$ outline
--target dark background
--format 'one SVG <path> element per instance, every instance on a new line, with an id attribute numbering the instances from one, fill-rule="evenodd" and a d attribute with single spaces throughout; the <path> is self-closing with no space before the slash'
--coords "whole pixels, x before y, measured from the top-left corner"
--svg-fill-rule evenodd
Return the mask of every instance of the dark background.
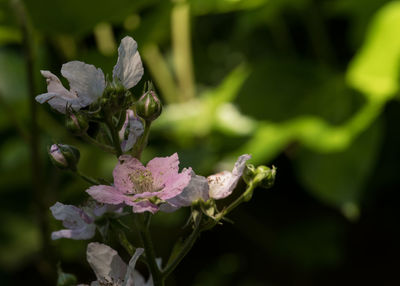
<path id="1" fill-rule="evenodd" d="M 57 201 L 78 205 L 87 199 L 88 184 L 70 173 L 56 170 L 50 163 L 45 150 L 52 142 L 76 145 L 81 151 L 80 169 L 92 176 L 110 178 L 116 159 L 74 137 L 63 128 L 64 118 L 45 105 L 32 102 L 32 97 L 45 91 L 46 85 L 38 70 L 50 70 L 60 77 L 61 64 L 71 60 L 81 60 L 95 65 L 110 75 L 115 62 L 120 39 L 127 35 L 134 37 L 138 43 L 145 70 L 144 79 L 152 79 L 164 104 L 164 111 L 154 126 L 143 160 L 178 152 L 182 167 L 192 166 L 197 173 L 208 176 L 223 167 L 230 170 L 232 161 L 240 154 L 251 152 L 254 164 L 275 165 L 278 169 L 275 187 L 270 190 L 257 189 L 252 200 L 238 207 L 229 217 L 234 223 L 226 223 L 202 234 L 194 248 L 166 282 L 170 285 L 399 285 L 398 264 L 400 234 L 398 224 L 400 213 L 398 206 L 400 178 L 398 174 L 400 105 L 398 99 L 400 51 L 400 2 L 379 0 L 210 0 L 170 1 L 98 0 L 80 1 L 43 0 L 0 1 L 0 236 L 0 285 L 55 285 L 53 276 L 58 260 L 65 272 L 74 273 L 82 283 L 92 281 L 94 276 L 85 259 L 87 241 L 49 240 L 50 232 L 62 227 L 50 215 L 48 208 Z M 158 254 L 166 261 L 174 241 L 188 230 L 182 228 L 188 214 L 185 209 L 172 214 L 157 214 L 153 220 L 152 231 Z M 26 43 L 21 24 L 25 19 L 29 37 Z M 132 92 L 139 97 L 143 84 L 143 79 Z M 128 257 L 123 249 L 113 244 L 126 261 Z M 244 188 L 243 184 L 237 188 L 237 194 Z M 138 269 L 147 274 L 142 264 Z M 130 237 L 137 242 L 134 231 Z"/>

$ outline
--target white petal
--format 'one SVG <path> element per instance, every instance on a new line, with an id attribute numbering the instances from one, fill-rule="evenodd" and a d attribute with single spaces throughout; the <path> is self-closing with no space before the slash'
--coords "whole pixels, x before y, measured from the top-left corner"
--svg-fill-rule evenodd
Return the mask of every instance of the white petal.
<path id="1" fill-rule="evenodd" d="M 131 110 L 127 110 L 126 114 L 126 118 L 124 123 L 123 126 L 119 132 L 119 136 L 121 140 L 121 148 L 123 152 L 126 152 L 130 150 L 134 145 L 139 137 L 143 134 L 144 130 L 144 127 L 140 119 L 133 114 L 135 113 Z"/>
<path id="2" fill-rule="evenodd" d="M 232 193 L 236 186 L 243 173 L 244 169 L 246 165 L 246 161 L 252 157 L 248 154 L 244 154 L 239 157 L 234 167 L 232 172 L 224 171 L 220 173 L 212 175 L 208 177 L 209 189 L 209 196 L 215 199 L 220 199 L 224 198 L 228 196 Z"/>
<path id="3" fill-rule="evenodd" d="M 91 266 L 99 282 L 113 282 L 118 285 L 117 283 L 121 283 L 123 280 L 127 270 L 127 266 L 121 259 L 116 251 L 110 247 L 104 244 L 96 243 L 89 243 L 87 249 L 87 258 L 88 262 Z"/>
<path id="4" fill-rule="evenodd" d="M 113 70 L 113 77 L 119 79 L 126 89 L 130 89 L 138 83 L 142 77 L 144 72 L 141 59 L 139 54 L 137 50 L 137 43 L 133 38 L 126 36 L 121 41 L 121 43 L 118 49 L 118 54 L 119 54 L 117 62 Z"/>
<path id="5" fill-rule="evenodd" d="M 191 174 L 191 179 L 189 183 L 178 196 L 167 200 L 168 204 L 164 204 L 160 206 L 160 210 L 166 212 L 172 212 L 182 207 L 191 206 L 193 202 L 199 199 L 206 201 L 209 199 L 209 187 L 207 179 L 205 177 L 197 175 L 192 171 Z"/>
<path id="6" fill-rule="evenodd" d="M 41 73 L 46 79 L 48 93 L 38 95 L 35 99 L 41 104 L 46 102 L 50 104 L 53 108 L 60 112 L 64 114 L 66 113 L 66 106 L 70 107 L 75 110 L 79 110 L 81 107 L 78 98 L 76 94 L 67 90 L 62 84 L 58 77 L 48 71 L 41 71 Z"/>
<path id="7" fill-rule="evenodd" d="M 127 270 L 124 282 L 121 286 L 138 286 L 145 285 L 145 280 L 143 276 L 137 271 L 135 270 L 135 266 L 137 261 L 142 253 L 143 255 L 144 249 L 142 248 L 137 248 L 130 261 Z"/>
<path id="8" fill-rule="evenodd" d="M 103 72 L 99 67 L 98 70 L 95 66 L 78 61 L 72 61 L 63 65 L 61 71 L 62 74 L 69 82 L 71 92 L 73 92 L 77 94 L 80 103 L 82 107 L 87 106 L 97 100 L 102 94 L 105 88 L 105 80 Z"/>

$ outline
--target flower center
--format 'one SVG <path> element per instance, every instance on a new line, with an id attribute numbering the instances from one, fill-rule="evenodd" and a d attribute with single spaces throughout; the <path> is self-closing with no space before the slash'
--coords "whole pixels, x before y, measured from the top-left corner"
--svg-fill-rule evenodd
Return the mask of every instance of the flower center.
<path id="1" fill-rule="evenodd" d="M 149 192 L 153 192 L 154 190 L 154 181 L 151 172 L 148 170 L 134 170 L 129 176 L 130 179 L 133 184 L 133 192 L 137 194 L 140 193 Z"/>

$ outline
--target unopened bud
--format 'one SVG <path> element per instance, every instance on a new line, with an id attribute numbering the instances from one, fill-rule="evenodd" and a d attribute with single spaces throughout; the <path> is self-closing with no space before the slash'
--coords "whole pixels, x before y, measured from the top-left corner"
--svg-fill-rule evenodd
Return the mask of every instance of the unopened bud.
<path id="1" fill-rule="evenodd" d="M 80 155 L 80 153 L 78 149 L 72 146 L 63 144 L 53 144 L 50 148 L 48 152 L 51 160 L 53 164 L 57 167 L 61 169 L 65 169 L 76 170 L 76 167 L 79 161 Z"/>
<path id="2" fill-rule="evenodd" d="M 142 118 L 147 121 L 152 121 L 159 117 L 162 111 L 162 105 L 160 100 L 157 95 L 153 89 L 151 84 L 149 84 L 149 88 L 140 98 L 136 103 L 136 111 L 138 115 Z"/>
<path id="3" fill-rule="evenodd" d="M 248 184 L 256 184 L 261 187 L 267 189 L 272 187 L 275 181 L 276 173 L 276 167 L 274 166 L 270 168 L 266 166 L 259 166 L 255 169 L 254 165 L 248 164 L 250 165 L 247 165 L 245 170 L 243 176 L 244 181 Z"/>
<path id="4" fill-rule="evenodd" d="M 78 134 L 80 134 L 86 132 L 89 126 L 87 121 L 85 117 L 83 116 L 84 115 L 71 113 L 67 115 L 65 123 L 67 129 L 73 133 Z"/>

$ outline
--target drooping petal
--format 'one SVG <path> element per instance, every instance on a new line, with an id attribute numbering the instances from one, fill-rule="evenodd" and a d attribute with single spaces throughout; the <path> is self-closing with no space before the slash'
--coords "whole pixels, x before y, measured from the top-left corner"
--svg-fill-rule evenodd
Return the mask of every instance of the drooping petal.
<path id="1" fill-rule="evenodd" d="M 139 160 L 129 155 L 123 155 L 119 157 L 119 162 L 113 171 L 114 183 L 116 189 L 123 193 L 128 194 L 132 194 L 135 189 L 135 187 L 130 177 L 133 173 L 141 171 L 145 171 L 146 169 Z"/>
<path id="2" fill-rule="evenodd" d="M 139 54 L 137 50 L 137 42 L 132 38 L 126 35 L 121 41 L 121 43 L 118 49 L 118 59 L 116 64 L 113 70 L 113 77 L 119 79 L 126 89 L 130 89 L 138 83 L 142 77 L 144 72 L 142 62 Z"/>
<path id="3" fill-rule="evenodd" d="M 179 154 L 175 153 L 168 157 L 157 157 L 148 162 L 146 168 L 149 169 L 153 176 L 154 182 L 158 189 L 165 185 L 165 182 L 170 180 L 172 176 L 177 175 L 179 170 L 179 160 L 178 155 Z"/>
<path id="4" fill-rule="evenodd" d="M 232 193 L 236 186 L 243 173 L 245 167 L 246 161 L 252 157 L 247 154 L 240 156 L 235 164 L 232 172 L 225 171 L 212 175 L 208 177 L 209 188 L 209 193 L 210 197 L 216 199 L 220 199 L 224 198 L 228 196 Z"/>
<path id="5" fill-rule="evenodd" d="M 127 270 L 125 277 L 124 282 L 121 286 L 136 286 L 145 285 L 145 280 L 141 274 L 137 271 L 135 269 L 136 263 L 140 256 L 141 255 L 143 254 L 144 250 L 143 248 L 137 248 L 135 252 L 130 260 L 128 265 Z"/>
<path id="6" fill-rule="evenodd" d="M 88 106 L 99 98 L 102 94 L 105 88 L 105 80 L 104 75 L 101 69 L 89 64 L 83 62 L 77 61 L 72 61 L 63 65 L 61 71 L 62 75 L 69 81 L 71 91 L 76 93 L 79 99 L 79 101 L 82 107 Z"/>
<path id="7" fill-rule="evenodd" d="M 71 205 L 65 205 L 58 202 L 50 208 L 53 215 L 57 220 L 62 220 L 63 224 L 67 229 L 62 230 L 58 231 L 52 233 L 52 238 L 53 240 L 61 238 L 80 239 L 89 239 L 93 237 L 95 233 L 96 226 L 95 226 L 93 218 L 91 217 L 81 209 L 75 206 Z"/>
<path id="8" fill-rule="evenodd" d="M 153 213 L 153 214 L 157 212 L 159 208 L 158 207 L 158 206 L 154 204 L 147 200 L 142 200 L 144 201 L 141 201 L 129 203 L 132 207 L 132 211 L 135 213 L 142 213 L 147 211 Z"/>
<path id="9" fill-rule="evenodd" d="M 89 195 L 93 197 L 96 201 L 103 203 L 117 205 L 125 202 L 128 198 L 120 191 L 114 187 L 105 185 L 95 185 L 86 190 L 86 191 Z"/>
<path id="10" fill-rule="evenodd" d="M 119 134 L 121 141 L 121 148 L 123 152 L 126 152 L 130 150 L 134 145 L 139 137 L 143 134 L 144 130 L 144 128 L 142 122 L 139 118 L 135 116 L 133 111 L 129 109 L 128 109 L 126 113 L 126 118 L 124 123 L 123 126 L 119 132 Z"/>
<path id="11" fill-rule="evenodd" d="M 42 104 L 46 102 L 50 104 L 51 107 L 64 114 L 66 113 L 66 108 L 69 107 L 75 110 L 79 110 L 81 107 L 80 103 L 76 94 L 67 90 L 62 84 L 58 77 L 48 71 L 41 71 L 41 73 L 46 79 L 48 93 L 44 93 L 37 96 L 35 98 L 36 101 Z"/>
<path id="12" fill-rule="evenodd" d="M 191 179 L 189 183 L 183 190 L 180 194 L 172 198 L 167 200 L 167 203 L 160 206 L 160 210 L 167 212 L 172 212 L 182 207 L 191 206 L 193 202 L 200 199 L 206 202 L 209 198 L 209 187 L 207 179 L 205 177 L 197 175 L 192 171 L 191 174 Z"/>
<path id="13" fill-rule="evenodd" d="M 109 283 L 113 282 L 113 285 L 121 285 L 127 271 L 127 267 L 118 254 L 115 250 L 108 246 L 104 244 L 98 243 L 89 243 L 87 249 L 87 260 L 90 265 L 95 273 L 98 282 L 102 285 L 101 283 Z"/>

